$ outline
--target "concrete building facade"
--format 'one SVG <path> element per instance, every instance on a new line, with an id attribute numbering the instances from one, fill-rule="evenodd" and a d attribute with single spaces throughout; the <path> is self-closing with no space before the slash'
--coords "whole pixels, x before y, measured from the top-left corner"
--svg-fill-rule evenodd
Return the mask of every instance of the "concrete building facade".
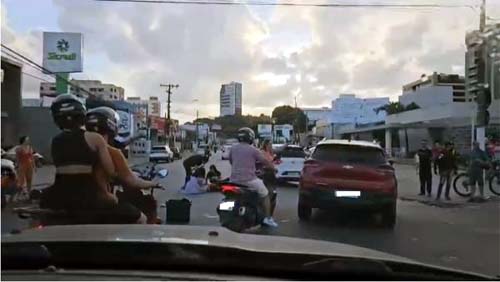
<path id="1" fill-rule="evenodd" d="M 324 120 L 327 119 L 330 114 L 331 110 L 331 108 L 327 107 L 322 107 L 320 108 L 301 108 L 304 113 L 307 117 L 309 126 L 313 126 L 317 124 L 315 123 L 320 120 Z"/>
<path id="2" fill-rule="evenodd" d="M 78 88 L 81 88 L 87 91 L 104 100 L 111 101 L 117 101 L 124 100 L 125 95 L 124 92 L 124 88 L 117 86 L 113 84 L 104 84 L 98 80 L 78 80 L 72 79 L 71 83 L 78 87 L 70 86 L 70 93 L 86 98 L 90 95 L 84 91 Z M 55 82 L 40 82 L 40 98 L 47 97 L 54 97 L 57 95 Z"/>
<path id="3" fill-rule="evenodd" d="M 12 146 L 18 144 L 20 120 L 22 115 L 21 110 L 22 100 L 21 96 L 22 82 L 22 64 L 19 63 L 2 56 L 1 61 L 2 78 L 1 83 L 1 122 L 2 146 Z"/>
<path id="4" fill-rule="evenodd" d="M 232 82 L 228 84 L 222 84 L 220 92 L 220 116 L 237 115 L 242 115 L 242 84 L 237 82 Z"/>

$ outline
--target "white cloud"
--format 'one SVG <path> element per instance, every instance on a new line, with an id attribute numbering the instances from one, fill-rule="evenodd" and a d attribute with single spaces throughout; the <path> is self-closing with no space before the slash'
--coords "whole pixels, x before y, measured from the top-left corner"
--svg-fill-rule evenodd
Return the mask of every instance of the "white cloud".
<path id="1" fill-rule="evenodd" d="M 217 115 L 220 84 L 232 81 L 243 82 L 243 113 L 270 113 L 273 107 L 285 103 L 292 104 L 294 95 L 298 95 L 298 102 L 303 106 L 327 105 L 342 92 L 356 93 L 365 96 L 398 96 L 402 85 L 418 78 L 422 73 L 441 72 L 463 72 L 464 34 L 477 27 L 478 13 L 468 9 L 370 9 L 364 8 L 346 9 L 298 8 L 280 7 L 258 8 L 215 6 L 164 5 L 53 0 L 59 12 L 58 23 L 62 31 L 83 32 L 85 42 L 85 76 L 124 86 L 128 95 L 164 97 L 159 83 L 178 83 L 181 87 L 173 92 L 173 112 L 183 118 L 194 115 L 192 100 L 196 98 L 200 100 L 199 106 L 203 115 Z M 41 61 L 41 31 L 35 29 L 27 34 L 18 34 L 8 26 L 8 15 L 2 5 L 2 41 Z M 489 5 L 488 16 L 500 18 L 500 5 Z M 467 0 L 459 0 L 464 3 L 471 3 Z"/>

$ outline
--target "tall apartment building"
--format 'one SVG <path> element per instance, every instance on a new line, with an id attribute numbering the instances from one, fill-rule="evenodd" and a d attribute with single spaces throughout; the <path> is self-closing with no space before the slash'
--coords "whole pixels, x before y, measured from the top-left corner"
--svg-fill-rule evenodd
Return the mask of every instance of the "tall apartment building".
<path id="1" fill-rule="evenodd" d="M 228 84 L 223 84 L 220 91 L 220 116 L 237 115 L 242 115 L 242 84 L 237 82 L 232 82 Z"/>
<path id="2" fill-rule="evenodd" d="M 111 84 L 104 84 L 98 80 L 76 80 L 72 79 L 71 83 L 78 87 L 70 86 L 70 93 L 78 96 L 87 98 L 90 95 L 81 89 L 83 89 L 105 100 L 111 101 L 115 101 L 124 100 L 124 90 L 122 87 Z M 56 84 L 53 82 L 41 82 L 40 87 L 40 98 L 43 98 L 45 96 L 50 97 L 54 97 L 57 95 L 56 88 Z"/>

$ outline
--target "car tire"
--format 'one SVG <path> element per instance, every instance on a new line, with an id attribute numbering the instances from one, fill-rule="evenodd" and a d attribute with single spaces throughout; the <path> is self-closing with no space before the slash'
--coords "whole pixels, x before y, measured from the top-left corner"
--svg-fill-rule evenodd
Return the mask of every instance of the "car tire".
<path id="1" fill-rule="evenodd" d="M 383 228 L 386 228 L 393 229 L 396 223 L 396 203 L 389 205 L 382 210 L 382 215 L 381 224 Z"/>
<path id="2" fill-rule="evenodd" d="M 312 215 L 312 209 L 311 207 L 304 204 L 299 200 L 298 209 L 298 214 L 299 220 L 304 221 L 309 221 Z"/>

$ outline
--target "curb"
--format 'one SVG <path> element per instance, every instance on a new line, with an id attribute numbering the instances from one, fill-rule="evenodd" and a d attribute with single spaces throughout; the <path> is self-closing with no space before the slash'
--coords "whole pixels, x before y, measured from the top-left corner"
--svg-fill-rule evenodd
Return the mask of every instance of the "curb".
<path id="1" fill-rule="evenodd" d="M 418 202 L 425 205 L 438 207 L 443 208 L 454 208 L 464 206 L 471 206 L 477 204 L 483 204 L 491 202 L 498 202 L 500 201 L 500 197 L 492 196 L 486 199 L 486 201 L 482 202 L 453 202 L 444 200 L 436 201 L 435 199 L 410 197 L 408 197 L 402 196 L 397 198 L 402 201 L 414 202 Z"/>

